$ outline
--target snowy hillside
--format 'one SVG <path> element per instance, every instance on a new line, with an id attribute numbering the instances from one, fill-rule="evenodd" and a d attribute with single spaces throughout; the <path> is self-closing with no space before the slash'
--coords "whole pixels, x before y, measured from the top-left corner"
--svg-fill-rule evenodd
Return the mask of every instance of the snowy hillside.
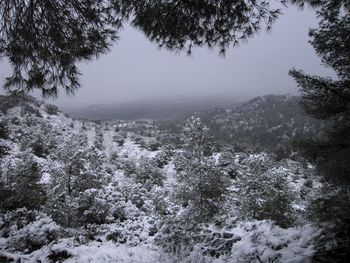
<path id="1" fill-rule="evenodd" d="M 275 155 L 262 152 L 253 154 L 243 152 L 230 144 L 218 150 L 208 128 L 196 117 L 189 118 L 180 134 L 181 140 L 177 145 L 165 143 L 161 136 L 170 136 L 159 129 L 158 124 L 150 121 L 122 121 L 94 122 L 74 120 L 61 112 L 55 107 L 28 97 L 23 100 L 0 96 L 0 262 L 221 262 L 310 262 L 317 249 L 314 244 L 322 231 L 309 216 L 311 203 L 320 195 L 323 186 L 311 165 L 306 162 L 287 159 L 278 160 Z"/>
<path id="2" fill-rule="evenodd" d="M 300 97 L 285 95 L 268 95 L 255 98 L 241 105 L 231 108 L 219 108 L 215 110 L 206 112 L 202 114 L 204 120 L 215 134 L 215 138 L 221 142 L 245 145 L 257 151 L 265 151 L 274 152 L 282 158 L 290 156 L 294 150 L 293 144 L 299 140 L 315 136 L 321 129 L 321 123 L 309 117 L 304 114 L 300 104 Z"/>

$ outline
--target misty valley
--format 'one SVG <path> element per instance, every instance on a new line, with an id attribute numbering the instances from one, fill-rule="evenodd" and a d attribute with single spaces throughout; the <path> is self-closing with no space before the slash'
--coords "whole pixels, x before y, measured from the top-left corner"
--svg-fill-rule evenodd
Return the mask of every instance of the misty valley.
<path id="1" fill-rule="evenodd" d="M 350 252 L 350 0 L 97 0 L 7 0 L 0 3 L 0 263 L 314 263 L 349 263 Z"/>
<path id="2" fill-rule="evenodd" d="M 0 96 L 0 262 L 236 262 L 307 262 L 324 256 L 333 239 L 326 236 L 320 219 L 324 214 L 322 203 L 338 196 L 340 189 L 320 177 L 312 162 L 301 154 L 300 143 L 319 134 L 325 123 L 306 116 L 300 108 L 300 98 L 287 95 L 270 95 L 256 98 L 229 106 L 203 110 L 180 118 L 124 120 L 103 120 L 73 119 L 54 106 L 32 97 Z M 342 211 L 332 211 L 333 216 L 341 215 Z"/>

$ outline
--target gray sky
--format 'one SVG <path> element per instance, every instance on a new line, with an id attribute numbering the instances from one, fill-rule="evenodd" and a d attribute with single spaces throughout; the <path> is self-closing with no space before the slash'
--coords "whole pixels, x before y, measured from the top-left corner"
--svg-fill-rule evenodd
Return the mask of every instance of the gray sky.
<path id="1" fill-rule="evenodd" d="M 320 65 L 321 61 L 315 54 L 311 46 L 308 42 L 308 28 L 317 28 L 317 21 L 313 10 L 307 9 L 301 11 L 296 8 L 283 9 L 283 14 L 274 26 L 271 33 L 262 32 L 243 46 L 229 49 L 225 58 L 220 58 L 215 50 L 196 49 L 191 57 L 182 54 L 178 55 L 164 50 L 159 50 L 156 45 L 148 41 L 142 33 L 130 27 L 125 27 L 120 39 L 113 48 L 111 53 L 103 56 L 98 60 L 87 63 L 82 63 L 79 67 L 82 73 L 81 81 L 82 87 L 74 97 L 68 98 L 63 91 L 55 103 L 62 106 L 71 106 L 117 102 L 173 96 L 199 95 L 203 96 L 214 95 L 224 95 L 228 96 L 241 95 L 257 95 L 273 93 L 283 94 L 284 93 L 297 94 L 296 84 L 288 75 L 288 70 L 293 67 L 304 70 L 309 73 L 332 76 L 331 72 Z M 0 74 L 1 80 L 10 72 L 7 62 L 1 62 L 0 67 Z"/>

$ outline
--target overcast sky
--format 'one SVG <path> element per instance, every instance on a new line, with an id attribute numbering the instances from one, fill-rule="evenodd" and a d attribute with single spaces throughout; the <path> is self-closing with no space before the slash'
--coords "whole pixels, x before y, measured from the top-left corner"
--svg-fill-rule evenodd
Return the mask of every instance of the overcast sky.
<path id="1" fill-rule="evenodd" d="M 81 64 L 79 68 L 82 73 L 81 79 L 82 87 L 74 97 L 68 98 L 63 91 L 55 103 L 62 106 L 84 105 L 137 100 L 171 96 L 222 95 L 228 96 L 239 95 L 247 95 L 251 96 L 274 93 L 282 94 L 286 93 L 297 94 L 297 88 L 295 82 L 288 75 L 288 70 L 293 67 L 304 70 L 309 73 L 331 76 L 331 72 L 324 68 L 308 42 L 308 29 L 317 27 L 317 20 L 313 11 L 309 9 L 301 11 L 295 8 L 283 9 L 283 14 L 274 26 L 271 33 L 262 32 L 243 46 L 229 49 L 225 58 L 219 57 L 217 52 L 205 49 L 196 49 L 190 58 L 184 54 L 176 54 L 163 50 L 159 50 L 156 45 L 149 42 L 142 33 L 130 27 L 125 27 L 120 39 L 109 54 L 102 56 L 99 60 Z M 1 62 L 0 67 L 0 74 L 1 80 L 10 72 L 7 62 Z"/>

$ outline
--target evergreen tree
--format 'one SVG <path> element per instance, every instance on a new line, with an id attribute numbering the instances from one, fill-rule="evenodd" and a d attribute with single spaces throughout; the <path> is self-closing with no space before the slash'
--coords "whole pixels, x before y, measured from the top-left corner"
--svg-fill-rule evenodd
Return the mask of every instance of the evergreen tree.
<path id="1" fill-rule="evenodd" d="M 290 72 L 301 88 L 303 96 L 302 104 L 306 113 L 318 119 L 325 120 L 328 124 L 323 134 L 317 138 L 303 143 L 303 150 L 308 157 L 315 162 L 319 172 L 329 181 L 336 184 L 340 189 L 336 195 L 325 192 L 323 197 L 317 204 L 320 215 L 317 220 L 328 223 L 325 234 L 321 238 L 319 244 L 319 250 L 314 259 L 318 262 L 346 262 L 349 255 L 350 227 L 350 202 L 349 198 L 350 168 L 349 158 L 350 154 L 350 14 L 350 2 L 344 1 L 326 1 L 322 8 L 318 13 L 320 20 L 319 29 L 310 31 L 311 43 L 324 64 L 335 71 L 338 79 L 333 79 L 308 75 L 300 71 L 294 70 Z"/>
<path id="2" fill-rule="evenodd" d="M 202 121 L 200 117 L 196 116 L 191 116 L 186 122 L 183 128 L 182 140 L 187 152 L 191 152 L 192 156 L 199 159 L 205 156 L 210 156 L 213 152 L 214 145 L 212 136 L 209 129 Z"/>
<path id="3" fill-rule="evenodd" d="M 178 162 L 182 165 L 175 167 L 178 171 L 177 179 L 179 184 L 177 188 L 177 196 L 183 206 L 187 207 L 192 212 L 194 217 L 201 222 L 210 221 L 221 209 L 229 183 L 228 178 L 219 170 L 211 157 L 206 155 L 210 153 L 212 143 L 209 129 L 204 125 L 199 117 L 192 117 L 187 120 L 183 130 L 183 140 L 185 143 L 185 150 L 178 158 Z"/>
<path id="4" fill-rule="evenodd" d="M 336 182 L 350 183 L 350 164 L 347 157 L 350 156 L 350 16 L 338 9 L 331 10 L 324 8 L 318 14 L 321 20 L 319 29 L 310 31 L 311 43 L 322 60 L 325 65 L 333 69 L 336 73 L 338 78 L 334 80 L 327 78 L 316 76 L 307 75 L 301 71 L 293 70 L 290 73 L 301 87 L 302 95 L 302 104 L 306 113 L 318 119 L 325 120 L 329 123 L 328 127 L 324 134 L 316 140 L 308 142 L 305 148 L 310 158 L 314 159 L 320 171 L 329 179 Z"/>
<path id="5" fill-rule="evenodd" d="M 46 193 L 44 188 L 39 182 L 41 178 L 41 173 L 40 169 L 38 165 L 31 154 L 25 153 L 21 160 L 17 161 L 15 165 L 8 170 L 3 176 L 3 181 L 0 182 L 0 208 L 8 210 L 11 210 L 24 207 L 30 209 L 38 209 L 45 203 L 46 199 Z"/>
<path id="6" fill-rule="evenodd" d="M 280 173 L 275 173 L 272 171 L 267 171 L 262 173 L 260 169 L 255 169 L 252 173 L 244 174 L 238 178 L 238 197 L 239 202 L 238 207 L 241 217 L 248 219 L 267 220 L 273 220 L 282 227 L 290 226 L 293 222 L 292 213 L 292 192 L 285 177 Z"/>

